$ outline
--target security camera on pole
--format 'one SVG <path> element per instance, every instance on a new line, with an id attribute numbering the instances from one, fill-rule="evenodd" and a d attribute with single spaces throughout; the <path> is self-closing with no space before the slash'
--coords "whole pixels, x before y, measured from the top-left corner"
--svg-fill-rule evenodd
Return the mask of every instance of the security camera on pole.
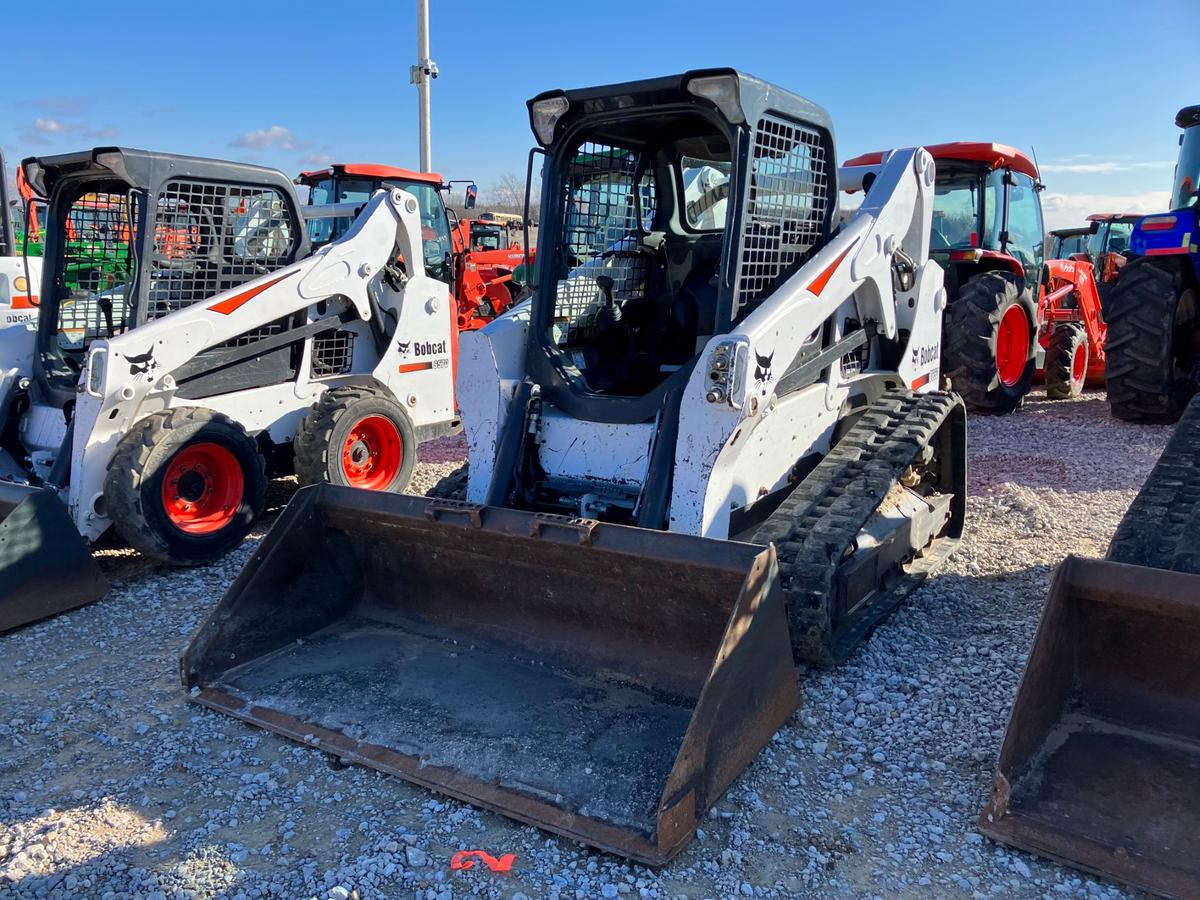
<path id="1" fill-rule="evenodd" d="M 417 27 L 418 61 L 410 70 L 410 81 L 417 86 L 419 97 L 420 172 L 432 172 L 430 112 L 430 81 L 438 77 L 438 67 L 430 57 L 429 24 L 429 11 L 428 0 L 417 0 Z"/>

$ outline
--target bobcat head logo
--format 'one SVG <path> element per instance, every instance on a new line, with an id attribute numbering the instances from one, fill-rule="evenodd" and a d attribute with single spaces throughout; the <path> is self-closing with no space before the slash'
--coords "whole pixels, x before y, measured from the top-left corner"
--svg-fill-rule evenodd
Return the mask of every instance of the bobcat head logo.
<path id="1" fill-rule="evenodd" d="M 146 353 L 137 355 L 126 355 L 126 360 L 130 365 L 130 375 L 144 375 L 149 376 L 158 366 L 153 356 L 153 345 Z"/>
<path id="2" fill-rule="evenodd" d="M 755 351 L 756 365 L 754 375 L 755 381 L 767 381 L 770 377 L 774 351 L 770 355 L 764 356 Z"/>
<path id="3" fill-rule="evenodd" d="M 402 355 L 406 355 L 409 351 L 411 346 L 411 342 L 398 342 L 397 346 L 398 352 Z"/>

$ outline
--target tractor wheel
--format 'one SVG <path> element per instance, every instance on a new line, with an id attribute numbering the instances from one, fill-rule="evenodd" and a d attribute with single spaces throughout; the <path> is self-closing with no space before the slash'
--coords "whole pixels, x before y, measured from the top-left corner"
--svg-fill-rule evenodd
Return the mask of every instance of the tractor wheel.
<path id="1" fill-rule="evenodd" d="M 1128 262 L 1110 293 L 1107 301 L 1106 370 L 1107 393 L 1112 414 L 1121 420 L 1154 423 L 1174 423 L 1196 388 L 1187 375 L 1196 360 L 1193 332 L 1200 322 L 1197 292 L 1185 282 L 1184 270 L 1177 260 L 1139 257 Z"/>
<path id="2" fill-rule="evenodd" d="M 408 486 L 415 462 L 417 442 L 414 429 L 406 412 L 384 389 L 367 386 L 337 387 L 325 392 L 307 414 L 293 442 L 296 475 L 302 485 L 324 482 L 364 489 L 400 493 Z"/>
<path id="3" fill-rule="evenodd" d="M 107 513 L 121 537 L 146 556 L 164 563 L 189 566 L 213 562 L 241 542 L 263 511 L 267 486 L 264 461 L 256 443 L 237 422 L 222 414 L 203 408 L 181 408 L 151 414 L 121 438 L 109 465 L 103 493 Z"/>
<path id="4" fill-rule="evenodd" d="M 1036 366 L 1036 307 L 1025 294 L 1023 278 L 1009 272 L 991 271 L 974 276 L 966 282 L 947 310 L 944 327 L 944 367 L 954 388 L 973 411 L 990 414 L 1008 414 L 1019 408 L 1030 388 Z"/>
<path id="5" fill-rule="evenodd" d="M 1086 331 L 1080 324 L 1060 324 L 1054 332 L 1046 352 L 1044 369 L 1047 399 L 1066 399 L 1078 397 L 1082 392 L 1086 379 L 1089 362 L 1089 355 Z"/>

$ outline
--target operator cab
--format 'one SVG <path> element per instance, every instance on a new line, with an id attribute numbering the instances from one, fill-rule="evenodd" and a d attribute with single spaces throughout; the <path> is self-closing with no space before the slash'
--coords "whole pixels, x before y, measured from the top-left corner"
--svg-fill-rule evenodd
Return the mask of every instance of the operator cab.
<path id="1" fill-rule="evenodd" d="M 529 102 L 534 130 L 546 151 L 537 257 L 539 265 L 530 332 L 530 370 L 544 397 L 581 419 L 643 422 L 655 416 L 668 392 L 682 389 L 707 341 L 744 319 L 828 239 L 834 210 L 832 137 L 824 112 L 804 99 L 770 87 L 741 73 L 719 70 L 579 92 L 549 92 Z"/>
<path id="2" fill-rule="evenodd" d="M 1180 152 L 1175 172 L 1170 209 L 1175 210 L 1194 207 L 1200 204 L 1200 105 L 1183 108 L 1176 116 L 1176 125 L 1184 130 L 1180 137 Z"/>
<path id="3" fill-rule="evenodd" d="M 326 169 L 303 173 L 295 179 L 295 184 L 308 186 L 310 191 L 308 205 L 315 206 L 350 203 L 365 204 L 375 192 L 383 188 L 399 188 L 412 194 L 417 201 L 420 213 L 426 272 L 429 276 L 452 286 L 454 276 L 453 247 L 449 218 L 442 199 L 443 179 L 439 174 L 423 173 L 379 164 L 334 164 Z M 354 215 L 329 218 L 310 218 L 307 222 L 308 237 L 313 248 L 318 249 L 341 238 L 354 222 Z"/>

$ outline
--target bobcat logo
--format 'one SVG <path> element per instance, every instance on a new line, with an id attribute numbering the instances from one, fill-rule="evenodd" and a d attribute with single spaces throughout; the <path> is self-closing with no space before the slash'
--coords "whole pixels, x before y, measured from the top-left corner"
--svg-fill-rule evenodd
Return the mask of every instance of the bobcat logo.
<path id="1" fill-rule="evenodd" d="M 411 346 L 411 342 L 398 342 L 397 345 L 398 352 L 402 355 L 407 355 L 409 351 Z"/>
<path id="2" fill-rule="evenodd" d="M 770 379 L 772 363 L 774 352 L 769 355 L 764 356 L 755 351 L 756 365 L 754 377 L 757 382 L 762 382 Z"/>
<path id="3" fill-rule="evenodd" d="M 153 345 L 146 353 L 137 355 L 126 355 L 125 358 L 130 365 L 130 375 L 136 376 L 140 375 L 144 375 L 149 378 L 153 372 L 159 367 L 153 356 Z"/>

